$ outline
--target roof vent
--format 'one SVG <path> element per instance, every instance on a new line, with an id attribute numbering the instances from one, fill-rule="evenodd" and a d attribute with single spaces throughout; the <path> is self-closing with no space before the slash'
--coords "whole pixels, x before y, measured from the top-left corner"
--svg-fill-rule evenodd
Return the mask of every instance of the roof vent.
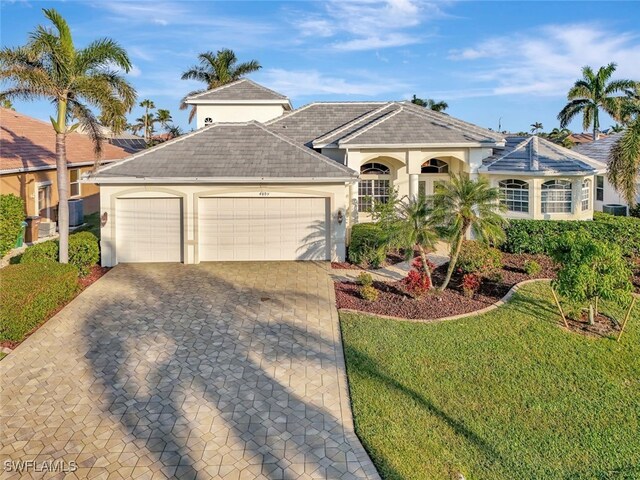
<path id="1" fill-rule="evenodd" d="M 210 125 L 214 122 L 213 121 L 211 117 L 206 117 L 204 120 L 205 127 L 206 126 Z"/>
<path id="2" fill-rule="evenodd" d="M 533 136 L 531 142 L 529 150 L 530 158 L 530 170 L 535 171 L 539 171 L 539 141 L 537 136 Z"/>

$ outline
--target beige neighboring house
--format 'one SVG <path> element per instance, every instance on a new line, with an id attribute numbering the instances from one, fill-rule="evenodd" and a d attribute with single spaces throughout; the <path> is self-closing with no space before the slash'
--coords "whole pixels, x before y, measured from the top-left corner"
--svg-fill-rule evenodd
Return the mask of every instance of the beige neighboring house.
<path id="1" fill-rule="evenodd" d="M 53 223 L 57 222 L 57 211 L 58 197 L 55 146 L 55 133 L 51 124 L 19 113 L 9 109 L 0 108 L 0 193 L 5 194 L 14 194 L 24 199 L 26 216 L 40 216 L 43 222 Z M 99 211 L 99 186 L 80 182 L 81 176 L 91 170 L 95 163 L 95 157 L 93 144 L 89 137 L 75 132 L 67 135 L 67 152 L 71 199 L 82 199 L 85 214 Z M 102 164 L 128 157 L 132 152 L 110 144 L 104 144 Z"/>
<path id="2" fill-rule="evenodd" d="M 595 176 L 602 173 L 602 164 L 537 137 L 512 138 L 407 102 L 316 102 L 291 111 L 289 99 L 250 80 L 244 79 L 187 99 L 197 108 L 198 130 L 102 168 L 85 180 L 100 185 L 102 214 L 106 221 L 102 227 L 102 263 L 109 266 L 122 262 L 180 262 L 270 260 L 344 260 L 349 228 L 357 222 L 366 222 L 371 200 L 386 202 L 390 189 L 397 189 L 400 196 L 430 195 L 453 173 L 466 172 L 474 179 L 482 176 L 501 189 L 510 218 L 565 219 L 592 219 Z"/>

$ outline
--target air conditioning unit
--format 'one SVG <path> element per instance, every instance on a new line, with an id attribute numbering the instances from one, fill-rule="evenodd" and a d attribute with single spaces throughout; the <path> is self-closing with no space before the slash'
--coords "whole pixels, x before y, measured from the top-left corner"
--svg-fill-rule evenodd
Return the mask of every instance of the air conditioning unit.
<path id="1" fill-rule="evenodd" d="M 55 235 L 56 231 L 56 222 L 41 222 L 39 225 L 39 238 L 47 237 Z"/>
<path id="2" fill-rule="evenodd" d="M 83 199 L 70 199 L 69 202 L 69 221 L 70 227 L 77 227 L 83 224 L 84 220 L 83 205 Z"/>

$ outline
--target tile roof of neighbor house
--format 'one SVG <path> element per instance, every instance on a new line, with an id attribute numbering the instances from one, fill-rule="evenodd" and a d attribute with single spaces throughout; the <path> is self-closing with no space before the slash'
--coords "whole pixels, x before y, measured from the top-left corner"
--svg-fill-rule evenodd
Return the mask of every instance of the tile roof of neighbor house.
<path id="1" fill-rule="evenodd" d="M 159 181 L 166 179 L 179 179 L 183 181 L 213 181 L 228 182 L 271 179 L 283 181 L 294 179 L 300 181 L 345 180 L 357 177 L 357 172 L 268 129 L 261 123 L 253 121 L 244 123 L 219 123 L 206 127 L 137 154 L 122 162 L 103 167 L 88 178 L 99 183 L 118 178 L 127 177 L 135 179 L 136 183 Z"/>
<path id="2" fill-rule="evenodd" d="M 483 160 L 483 166 L 480 170 L 494 173 L 503 172 L 516 172 L 530 174 L 556 174 L 593 173 L 602 167 L 588 158 L 545 139 L 535 136 L 530 137 L 511 137 L 507 139 L 507 143 L 504 149 L 496 149 L 494 155 Z"/>
<path id="3" fill-rule="evenodd" d="M 571 150 L 606 164 L 609 162 L 609 153 L 614 143 L 624 134 L 621 132 L 600 139 L 594 142 L 585 143 L 576 146 Z"/>
<path id="4" fill-rule="evenodd" d="M 593 133 L 573 133 L 566 137 L 574 143 L 574 144 L 579 145 L 593 142 Z M 608 135 L 600 133 L 599 135 L 599 139 L 604 139 Z"/>
<path id="5" fill-rule="evenodd" d="M 50 123 L 33 118 L 6 108 L 0 108 L 0 173 L 6 173 L 55 168 L 56 161 L 55 148 L 55 133 Z M 95 162 L 94 145 L 88 136 L 73 132 L 67 135 L 66 143 L 68 164 L 81 163 L 86 164 Z M 124 149 L 104 142 L 101 162 L 118 160 L 126 157 L 130 154 Z"/>
<path id="6" fill-rule="evenodd" d="M 201 100 L 241 101 L 262 100 L 278 100 L 288 103 L 288 98 L 281 94 L 256 83 L 249 79 L 243 78 L 225 85 L 188 97 L 187 104 L 196 99 Z"/>

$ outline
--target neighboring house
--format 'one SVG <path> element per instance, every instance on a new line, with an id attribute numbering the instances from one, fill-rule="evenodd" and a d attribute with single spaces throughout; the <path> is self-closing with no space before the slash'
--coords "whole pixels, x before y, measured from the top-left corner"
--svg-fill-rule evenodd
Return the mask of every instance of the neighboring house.
<path id="1" fill-rule="evenodd" d="M 586 144 L 593 142 L 593 133 L 571 133 L 567 138 L 576 146 Z M 599 133 L 598 136 L 599 140 L 605 139 L 608 135 L 603 133 Z"/>
<path id="2" fill-rule="evenodd" d="M 602 138 L 595 142 L 591 142 L 576 146 L 573 150 L 598 162 L 602 166 L 600 170 L 604 170 L 602 174 L 596 177 L 596 191 L 595 206 L 597 211 L 602 211 L 604 205 L 623 205 L 628 206 L 625 200 L 613 187 L 608 181 L 605 174 L 606 168 L 609 162 L 609 157 L 610 151 L 613 146 L 621 137 L 624 134 L 621 132 Z M 640 172 L 638 178 L 638 191 L 640 191 Z M 640 203 L 640 193 L 637 198 L 637 203 Z"/>
<path id="3" fill-rule="evenodd" d="M 0 108 L 0 190 L 2 194 L 14 194 L 24 199 L 26 216 L 40 216 L 43 221 L 56 222 L 57 218 L 58 191 L 56 174 L 55 133 L 50 123 L 41 121 L 5 108 Z M 77 133 L 69 133 L 67 137 L 67 152 L 70 186 L 70 199 L 83 199 L 85 213 L 92 213 L 99 210 L 99 186 L 80 182 L 81 175 L 91 170 L 95 163 L 94 147 L 90 137 Z M 103 147 L 103 163 L 121 159 L 131 155 L 124 149 L 105 143 Z"/>
<path id="4" fill-rule="evenodd" d="M 602 166 L 583 156 L 536 137 L 508 139 L 503 135 L 407 102 L 316 102 L 290 112 L 287 98 L 246 79 L 187 99 L 187 103 L 197 105 L 198 130 L 100 169 L 86 179 L 101 185 L 101 211 L 105 221 L 101 231 L 103 264 L 163 261 L 193 263 L 221 260 L 342 260 L 345 256 L 348 228 L 356 222 L 368 221 L 371 200 L 386 201 L 392 187 L 402 196 L 434 193 L 439 183 L 447 181 L 450 173 L 467 172 L 473 179 L 483 175 L 503 191 L 509 218 L 590 219 L 593 213 L 594 177 Z"/>
<path id="5" fill-rule="evenodd" d="M 100 126 L 100 135 L 109 143 L 125 150 L 130 154 L 138 152 L 147 148 L 146 140 L 143 138 L 124 131 L 120 133 L 116 134 L 109 128 L 104 126 Z M 87 131 L 80 125 L 76 130 L 76 132 L 86 135 Z"/>

